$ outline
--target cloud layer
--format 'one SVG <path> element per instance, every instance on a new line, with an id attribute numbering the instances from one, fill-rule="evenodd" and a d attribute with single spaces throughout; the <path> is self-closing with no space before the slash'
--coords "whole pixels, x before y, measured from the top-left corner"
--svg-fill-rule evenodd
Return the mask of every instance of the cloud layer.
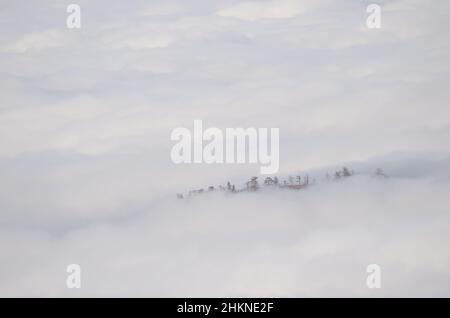
<path id="1" fill-rule="evenodd" d="M 374 296 L 449 295 L 448 215 L 450 166 L 449 53 L 449 3 L 419 0 L 378 1 L 382 8 L 382 29 L 366 29 L 367 1 L 205 1 L 129 1 L 121 3 L 80 0 L 83 26 L 78 30 L 66 28 L 66 4 L 56 1 L 18 1 L 0 4 L 0 237 L 0 296 L 140 295 L 145 296 Z M 260 170 L 258 165 L 175 165 L 170 161 L 171 131 L 178 127 L 191 128 L 195 118 L 212 127 L 280 127 L 280 175 L 308 171 L 321 179 L 328 167 L 349 163 L 359 172 L 370 173 L 380 165 L 393 177 L 383 184 L 363 175 L 343 184 L 322 184 L 304 193 L 261 193 L 232 198 L 213 195 L 193 201 L 173 202 L 173 194 L 230 180 L 239 185 Z M 365 288 L 365 265 L 379 262 L 384 270 L 383 290 L 373 293 Z M 66 265 L 79 262 L 83 270 L 83 288 L 79 291 L 65 289 Z"/>

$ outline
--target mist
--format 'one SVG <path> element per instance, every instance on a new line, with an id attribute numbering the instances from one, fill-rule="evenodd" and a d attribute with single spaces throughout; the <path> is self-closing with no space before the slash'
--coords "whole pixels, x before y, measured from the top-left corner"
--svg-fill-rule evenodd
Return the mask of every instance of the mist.
<path id="1" fill-rule="evenodd" d="M 378 1 L 383 12 L 381 29 L 371 30 L 366 27 L 368 1 L 307 0 L 253 1 L 237 0 L 151 1 L 137 0 L 121 2 L 79 0 L 83 21 L 80 29 L 66 28 L 67 4 L 52 0 L 28 1 L 0 1 L 0 296 L 111 297 L 115 296 L 170 297 L 313 297 L 450 296 L 450 127 L 449 2 L 417 0 Z M 279 180 L 308 175 L 317 182 L 301 190 L 262 187 L 259 191 L 232 193 L 216 191 L 188 197 L 188 191 L 231 183 L 241 190 L 254 175 L 263 183 L 259 164 L 175 164 L 171 159 L 171 134 L 178 126 L 192 130 L 195 119 L 221 131 L 238 127 L 279 129 Z M 378 264 L 382 270 L 380 290 L 366 288 L 368 264 Z M 80 264 L 82 273 L 81 289 L 67 289 L 68 264 Z M 324 178 L 345 166 L 356 171 L 352 177 L 335 181 Z M 382 168 L 390 178 L 374 178 L 375 169 Z"/>

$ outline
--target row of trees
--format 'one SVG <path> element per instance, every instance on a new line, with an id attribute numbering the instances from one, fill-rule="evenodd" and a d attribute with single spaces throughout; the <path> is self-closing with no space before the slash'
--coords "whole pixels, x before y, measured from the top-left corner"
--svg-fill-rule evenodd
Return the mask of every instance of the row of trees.
<path id="1" fill-rule="evenodd" d="M 278 177 L 266 177 L 263 182 L 263 186 L 268 186 L 275 187 L 293 189 L 302 189 L 316 183 L 315 177 L 311 181 L 309 175 L 303 176 L 298 175 L 296 176 L 290 176 L 281 182 L 279 181 Z M 189 191 L 188 196 L 190 196 L 205 193 L 203 192 L 222 191 L 234 193 L 249 191 L 256 191 L 260 189 L 260 185 L 257 177 L 255 176 L 246 182 L 246 187 L 242 189 L 237 190 L 235 185 L 228 181 L 225 186 L 219 185 L 217 188 L 213 186 L 209 186 L 206 191 L 203 189 Z M 333 177 L 328 173 L 326 173 L 325 180 L 330 181 L 336 181 L 353 176 L 356 173 L 344 166 L 342 169 L 334 172 Z M 387 178 L 387 176 L 382 169 L 378 168 L 375 172 L 374 176 L 381 178 Z M 185 197 L 181 194 L 177 194 L 178 198 L 182 199 Z"/>

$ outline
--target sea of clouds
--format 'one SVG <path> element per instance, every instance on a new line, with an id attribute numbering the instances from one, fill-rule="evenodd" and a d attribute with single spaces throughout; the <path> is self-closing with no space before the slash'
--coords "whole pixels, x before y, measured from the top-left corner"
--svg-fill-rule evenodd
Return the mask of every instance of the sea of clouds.
<path id="1" fill-rule="evenodd" d="M 295 0 L 241 1 L 91 1 L 77 0 L 82 10 L 82 29 L 66 29 L 66 6 L 74 1 L 0 1 L 0 296 L 446 296 L 450 296 L 450 108 L 450 73 L 449 3 L 443 1 L 411 0 L 377 1 L 382 7 L 382 29 L 370 30 L 365 25 L 369 1 Z M 280 127 L 280 176 L 310 173 L 319 182 L 305 191 L 268 190 L 232 195 L 210 193 L 187 200 L 177 200 L 174 194 L 230 181 L 240 187 L 260 170 L 258 165 L 175 165 L 170 161 L 171 131 L 178 127 L 191 128 L 195 118 L 212 127 Z M 82 265 L 82 289 L 66 289 L 66 265 L 74 263 Z M 382 289 L 372 290 L 366 287 L 366 267 L 373 262 L 382 268 Z M 358 174 L 342 182 L 324 182 L 323 177 L 346 164 Z M 370 176 L 379 166 L 391 177 L 383 181 Z"/>

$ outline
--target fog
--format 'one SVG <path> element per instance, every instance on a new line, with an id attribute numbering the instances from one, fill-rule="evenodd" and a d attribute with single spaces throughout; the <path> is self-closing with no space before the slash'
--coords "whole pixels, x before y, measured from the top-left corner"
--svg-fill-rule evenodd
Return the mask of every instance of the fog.
<path id="1" fill-rule="evenodd" d="M 1 235 L 2 247 L 1 294 L 11 296 L 172 296 L 267 296 L 301 297 L 320 296 L 443 296 L 449 295 L 450 233 L 450 218 L 448 207 L 449 181 L 395 178 L 381 179 L 365 175 L 357 175 L 341 181 L 322 181 L 300 191 L 266 187 L 257 192 L 228 193 L 220 192 L 207 193 L 182 200 L 168 198 L 150 201 L 144 206 L 130 205 L 121 217 L 89 222 L 62 232 L 45 231 L 37 226 L 3 228 Z M 82 288 L 78 290 L 67 289 L 65 285 L 65 266 L 72 263 L 80 264 L 82 271 Z M 382 267 L 382 288 L 374 290 L 366 287 L 366 267 L 374 262 Z"/>
<path id="2" fill-rule="evenodd" d="M 67 3 L 59 1 L 0 1 L 0 296 L 183 296 L 286 296 L 450 296 L 450 210 L 450 125 L 449 26 L 450 2 L 423 0 L 378 1 L 382 9 L 382 29 L 371 30 L 366 27 L 368 1 L 298 0 L 263 1 L 223 0 L 165 1 L 77 1 L 82 10 L 82 28 L 67 29 Z M 206 128 L 280 128 L 280 179 L 307 174 L 318 182 L 299 191 L 266 187 L 256 192 L 229 193 L 217 192 L 186 198 L 188 191 L 233 182 L 239 190 L 251 176 L 259 176 L 259 164 L 174 164 L 171 159 L 171 132 L 178 127 L 193 128 L 194 120 L 202 120 Z M 381 265 L 382 289 L 368 289 L 366 268 L 370 264 Z M 82 272 L 81 289 L 67 289 L 67 265 L 80 264 Z M 353 177 L 338 181 L 326 181 L 324 175 L 344 166 L 356 170 Z M 373 178 L 376 168 L 382 168 L 390 178 Z M 184 193 L 185 200 L 176 199 L 176 193 Z"/>

